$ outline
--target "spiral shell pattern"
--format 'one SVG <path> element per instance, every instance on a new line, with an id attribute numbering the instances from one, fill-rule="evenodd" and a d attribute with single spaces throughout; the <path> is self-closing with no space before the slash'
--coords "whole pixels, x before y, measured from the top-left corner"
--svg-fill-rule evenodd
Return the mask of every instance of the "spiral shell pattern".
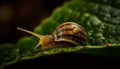
<path id="1" fill-rule="evenodd" d="M 74 22 L 66 22 L 64 23 L 63 23 L 57 27 L 55 31 L 53 33 L 54 38 L 56 42 L 63 41 L 65 41 L 66 43 L 66 41 L 74 44 L 78 46 L 82 45 L 83 47 L 85 45 L 86 39 L 86 33 L 83 27 L 80 25 Z"/>

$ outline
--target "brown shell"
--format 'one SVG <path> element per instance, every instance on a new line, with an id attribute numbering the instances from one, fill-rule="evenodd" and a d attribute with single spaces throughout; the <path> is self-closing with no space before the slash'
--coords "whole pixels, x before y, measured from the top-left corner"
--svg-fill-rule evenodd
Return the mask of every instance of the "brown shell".
<path id="1" fill-rule="evenodd" d="M 55 31 L 54 30 L 53 35 L 54 37 L 56 42 L 62 41 L 66 41 L 74 44 L 80 46 L 80 45 L 84 46 L 86 41 L 86 33 L 83 27 L 78 24 L 74 22 L 66 22 L 64 23 L 63 23 L 57 27 Z"/>

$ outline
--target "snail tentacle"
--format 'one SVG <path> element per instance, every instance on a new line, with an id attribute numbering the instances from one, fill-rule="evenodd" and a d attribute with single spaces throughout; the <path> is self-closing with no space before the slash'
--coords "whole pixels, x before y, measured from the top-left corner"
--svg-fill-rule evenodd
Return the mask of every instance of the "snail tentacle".
<path id="1" fill-rule="evenodd" d="M 17 28 L 17 29 L 28 33 L 33 35 L 39 38 L 43 37 L 42 36 L 42 35 L 35 33 L 25 29 L 18 27 Z"/>

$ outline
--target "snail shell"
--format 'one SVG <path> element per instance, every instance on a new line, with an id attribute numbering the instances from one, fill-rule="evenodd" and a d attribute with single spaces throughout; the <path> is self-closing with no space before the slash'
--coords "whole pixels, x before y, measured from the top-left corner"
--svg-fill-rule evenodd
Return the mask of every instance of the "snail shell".
<path id="1" fill-rule="evenodd" d="M 34 35 L 38 37 L 39 39 L 40 37 L 40 39 L 39 43 L 34 47 L 37 48 L 40 44 L 42 46 L 42 50 L 51 49 L 49 48 L 54 48 L 63 47 L 61 48 L 65 47 L 69 47 L 80 46 L 85 46 L 86 38 L 86 33 L 83 27 L 80 25 L 74 22 L 67 22 L 60 24 L 52 34 L 53 35 L 42 35 L 29 31 L 25 29 L 20 28 L 18 27 L 17 29 L 21 30 Z"/>
<path id="2" fill-rule="evenodd" d="M 85 45 L 86 37 L 86 33 L 83 27 L 76 23 L 72 22 L 66 22 L 58 26 L 56 30 L 53 32 L 53 37 L 54 35 L 55 41 L 59 42 L 57 41 L 64 41 L 69 42 L 78 46 L 83 45 L 84 46 Z"/>

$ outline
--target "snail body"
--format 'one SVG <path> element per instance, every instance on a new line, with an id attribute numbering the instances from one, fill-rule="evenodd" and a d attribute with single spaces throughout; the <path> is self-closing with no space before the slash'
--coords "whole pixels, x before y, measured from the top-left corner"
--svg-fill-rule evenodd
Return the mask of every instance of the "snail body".
<path id="1" fill-rule="evenodd" d="M 19 27 L 16 28 L 19 30 L 21 30 L 31 34 L 39 38 L 40 38 L 40 40 L 38 44 L 36 45 L 34 49 L 36 49 L 40 44 L 42 46 L 42 50 L 45 50 L 51 48 L 59 48 L 57 47 L 63 48 L 70 47 L 81 46 L 85 46 L 86 38 L 86 33 L 83 27 L 78 24 L 74 22 L 67 22 L 60 24 L 56 29 L 51 35 L 41 35 L 30 31 Z"/>

